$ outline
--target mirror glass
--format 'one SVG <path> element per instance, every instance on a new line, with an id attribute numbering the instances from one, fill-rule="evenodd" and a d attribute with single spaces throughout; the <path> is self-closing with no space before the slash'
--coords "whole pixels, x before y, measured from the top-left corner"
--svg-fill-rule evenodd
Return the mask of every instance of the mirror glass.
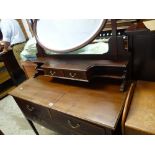
<path id="1" fill-rule="evenodd" d="M 97 37 L 104 27 L 106 23 L 106 20 L 100 19 L 78 19 L 50 20 L 44 20 L 40 19 L 35 21 L 35 35 L 38 43 L 44 48 L 46 53 L 49 54 L 53 54 L 57 53 L 62 54 L 66 53 L 73 54 L 102 54 L 108 52 L 108 47 L 109 49 L 108 43 L 102 42 L 92 43 L 93 40 Z"/>

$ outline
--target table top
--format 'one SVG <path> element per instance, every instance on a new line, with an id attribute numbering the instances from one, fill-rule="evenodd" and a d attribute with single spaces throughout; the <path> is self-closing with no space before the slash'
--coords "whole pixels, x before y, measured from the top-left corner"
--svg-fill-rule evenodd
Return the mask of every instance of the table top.
<path id="1" fill-rule="evenodd" d="M 125 124 L 125 134 L 155 134 L 155 82 L 139 81 L 137 81 L 137 82 L 133 97 L 129 111 Z"/>
<path id="2" fill-rule="evenodd" d="M 63 113 L 97 124 L 101 126 L 107 127 L 113 130 L 115 129 L 122 112 L 126 95 L 126 92 L 120 92 L 119 89 L 120 85 L 116 83 L 110 84 L 106 82 L 102 82 L 96 81 L 98 82 L 89 83 L 70 81 L 58 79 L 56 80 L 37 78 L 33 78 L 26 81 L 17 87 L 17 88 L 10 92 L 10 95 L 29 101 L 33 103 L 48 107 Z"/>

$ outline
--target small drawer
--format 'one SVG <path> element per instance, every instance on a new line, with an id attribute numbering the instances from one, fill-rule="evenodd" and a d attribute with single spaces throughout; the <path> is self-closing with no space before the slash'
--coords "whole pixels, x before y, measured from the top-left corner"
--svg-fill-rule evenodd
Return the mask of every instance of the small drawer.
<path id="1" fill-rule="evenodd" d="M 52 69 L 44 69 L 44 71 L 45 75 L 49 75 L 53 77 L 57 76 L 55 77 L 59 76 L 57 77 L 63 77 L 64 75 L 62 70 Z"/>
<path id="2" fill-rule="evenodd" d="M 45 107 L 31 103 L 27 101 L 17 98 L 15 98 L 15 100 L 23 113 L 27 119 L 31 120 L 40 124 L 48 128 L 50 127 L 51 119 L 51 117 L 49 109 Z"/>
<path id="3" fill-rule="evenodd" d="M 64 70 L 64 76 L 68 78 L 75 79 L 87 80 L 87 77 L 85 72 L 79 71 L 72 71 Z"/>
<path id="4" fill-rule="evenodd" d="M 64 114 L 57 111 L 53 110 L 50 109 L 52 118 L 53 118 L 53 121 L 64 128 L 67 128 L 70 133 L 76 134 L 80 134 L 95 135 L 95 134 L 99 135 L 103 134 L 102 135 L 106 134 L 106 130 L 103 126 L 103 128 L 93 124 L 86 121 L 84 121 L 80 119 Z"/>

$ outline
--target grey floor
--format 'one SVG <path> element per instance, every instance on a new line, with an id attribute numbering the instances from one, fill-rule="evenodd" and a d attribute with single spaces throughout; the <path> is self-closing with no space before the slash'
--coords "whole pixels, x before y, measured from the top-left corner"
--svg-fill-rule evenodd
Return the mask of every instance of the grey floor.
<path id="1" fill-rule="evenodd" d="M 21 111 L 17 105 L 15 101 L 12 96 L 8 96 L 0 100 L 0 130 L 2 130 L 5 135 L 33 135 L 35 134 L 33 130 L 31 128 Z M 51 130 L 49 130 L 35 123 L 35 125 L 39 133 L 39 134 L 44 135 L 54 135 L 58 134 Z"/>

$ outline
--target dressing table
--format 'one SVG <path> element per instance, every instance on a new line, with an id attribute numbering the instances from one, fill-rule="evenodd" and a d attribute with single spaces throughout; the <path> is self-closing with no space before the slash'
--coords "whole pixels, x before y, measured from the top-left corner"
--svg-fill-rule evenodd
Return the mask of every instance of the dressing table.
<path id="1" fill-rule="evenodd" d="M 121 134 L 121 117 L 128 89 L 127 81 L 130 79 L 130 53 L 125 50 L 123 36 L 117 36 L 117 27 L 116 20 L 111 20 L 112 30 L 112 34 L 108 41 L 104 44 L 107 50 L 96 54 L 97 48 L 93 52 L 95 53 L 87 53 L 92 48 L 99 47 L 95 44 L 97 39 L 101 39 L 98 34 L 103 30 L 107 20 L 95 19 L 97 20 L 36 20 L 34 24 L 34 31 L 37 41 L 38 57 L 34 62 L 36 65 L 36 69 L 34 77 L 24 82 L 12 91 L 10 93 L 14 98 L 25 116 L 36 133 L 38 133 L 34 126 L 32 121 L 36 122 L 52 130 L 54 130 L 62 134 Z M 83 52 L 84 47 L 87 51 Z M 91 48 L 87 48 L 90 44 Z M 96 42 L 100 44 L 99 40 Z M 83 51 L 78 52 L 79 49 Z"/>

